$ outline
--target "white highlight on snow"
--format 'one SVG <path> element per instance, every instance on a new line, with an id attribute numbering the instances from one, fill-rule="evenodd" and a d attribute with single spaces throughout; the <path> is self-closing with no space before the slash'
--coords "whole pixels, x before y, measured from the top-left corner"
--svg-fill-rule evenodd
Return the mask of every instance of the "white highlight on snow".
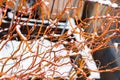
<path id="1" fill-rule="evenodd" d="M 8 18 L 12 19 L 13 17 L 13 13 L 12 12 L 8 12 L 7 17 L 8 15 Z"/>
<path id="2" fill-rule="evenodd" d="M 118 4 L 114 3 L 113 3 L 109 0 L 90 0 L 88 1 L 98 2 L 98 3 L 110 6 L 114 8 L 118 8 L 119 7 Z"/>
<path id="3" fill-rule="evenodd" d="M 113 44 L 115 48 L 117 54 L 118 52 L 118 47 L 119 43 L 116 42 L 114 43 Z"/>

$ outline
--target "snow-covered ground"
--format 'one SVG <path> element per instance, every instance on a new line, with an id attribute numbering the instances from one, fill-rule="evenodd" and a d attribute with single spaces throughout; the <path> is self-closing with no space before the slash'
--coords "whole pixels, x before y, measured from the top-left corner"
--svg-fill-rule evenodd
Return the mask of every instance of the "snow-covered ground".
<path id="1" fill-rule="evenodd" d="M 69 75 L 70 69 L 71 71 L 72 65 L 70 63 L 70 59 L 68 55 L 70 54 L 70 51 L 65 50 L 65 47 L 63 45 L 59 45 L 53 48 L 54 43 L 49 42 L 51 41 L 46 40 L 42 41 L 38 40 L 31 42 L 33 41 L 29 41 L 29 45 L 32 46 L 31 49 L 31 51 L 28 50 L 28 47 L 27 47 L 25 42 L 16 41 L 12 40 L 14 41 L 8 41 L 4 46 L 0 52 L 0 72 L 3 69 L 3 72 L 7 72 L 4 77 L 6 76 L 17 75 L 24 73 L 24 74 L 29 72 L 33 72 L 35 75 L 34 70 L 39 69 L 38 73 L 43 73 L 47 76 L 45 77 L 52 77 L 53 73 L 54 75 L 54 77 L 59 77 L 59 76 L 67 78 Z M 88 64 L 91 69 L 96 69 L 94 62 L 90 61 L 87 61 Z M 99 78 L 99 74 L 94 72 L 93 71 L 90 77 L 93 78 Z M 0 49 L 2 46 L 6 41 L 3 41 L 0 45 Z M 3 68 L 3 64 L 5 65 L 4 68 Z M 41 45 L 41 42 L 43 46 L 39 46 Z M 13 56 L 13 57 L 10 56 L 14 55 Z M 35 59 L 36 57 L 36 61 Z M 55 60 L 56 58 L 56 62 Z M 3 58 L 5 59 L 2 59 Z M 14 66 L 16 67 L 13 67 Z M 13 69 L 10 69 L 11 68 Z"/>
<path id="2" fill-rule="evenodd" d="M 55 43 L 45 39 L 42 36 L 42 38 L 37 40 L 23 41 L 17 41 L 13 40 L 11 41 L 3 40 L 0 45 L 0 71 L 3 72 L 5 76 L 2 77 L 14 75 L 19 75 L 23 73 L 26 74 L 30 72 L 32 72 L 32 74 L 43 74 L 47 77 L 62 77 L 66 78 L 69 76 L 69 72 L 70 72 L 72 67 L 71 62 L 69 56 L 69 55 L 73 55 L 73 52 L 71 51 L 66 50 L 66 49 L 60 41 L 59 41 Z M 82 51 L 81 49 L 77 54 L 81 54 L 84 59 L 86 64 L 88 68 L 94 71 L 97 71 L 97 68 L 95 63 L 93 59 L 91 54 L 90 53 L 90 49 L 83 43 L 84 47 Z M 77 28 L 73 19 L 70 19 L 67 23 L 67 25 L 70 29 L 69 29 L 68 33 L 69 31 L 68 35 L 71 34 L 72 30 L 77 30 L 75 31 L 79 32 L 79 29 Z M 99 72 L 90 72 L 90 74 L 89 78 L 100 78 L 100 76 Z M 79 34 L 74 34 L 74 36 L 78 42 L 80 42 L 84 40 L 82 37 L 81 39 Z M 71 27 L 69 26 L 74 26 L 72 27 L 70 28 Z M 21 32 L 20 34 L 22 34 Z M 18 29 L 19 31 L 19 28 Z"/>
<path id="3" fill-rule="evenodd" d="M 42 45 L 44 46 L 38 46 L 41 45 L 41 41 L 37 40 L 35 41 L 29 41 L 30 46 L 32 46 L 31 50 L 32 52 L 29 51 L 27 47 L 25 42 L 21 42 L 23 43 L 16 41 L 8 41 L 4 46 L 0 52 L 0 70 L 2 70 L 3 64 L 5 65 L 3 69 L 3 72 L 6 72 L 7 70 L 7 74 L 8 76 L 12 75 L 16 74 L 15 75 L 23 73 L 25 74 L 26 73 L 36 69 L 39 67 L 43 70 L 38 71 L 40 72 L 38 73 L 42 72 L 40 73 L 44 72 L 44 73 L 48 78 L 48 76 L 52 76 L 53 72 L 56 71 L 56 74 L 53 76 L 68 76 L 68 72 L 69 72 L 72 66 L 71 66 L 69 57 L 63 58 L 62 59 L 59 57 L 63 57 L 67 55 L 67 51 L 65 50 L 63 45 L 59 45 L 58 47 L 54 48 L 52 48 L 54 44 L 47 40 L 42 41 Z M 7 41 L 3 41 L 0 45 L 0 49 L 4 43 L 5 42 Z M 12 58 L 8 60 L 8 57 L 9 59 L 11 55 L 12 56 L 13 54 L 13 57 Z M 15 67 L 14 67 L 10 70 L 9 70 L 12 66 L 16 65 Z M 31 69 L 28 68 L 32 67 L 33 66 L 30 64 L 33 64 L 34 65 L 32 69 Z M 55 56 L 56 58 L 56 59 L 60 59 L 61 60 L 56 60 L 56 63 L 55 60 Z M 19 72 L 20 70 L 25 70 L 20 72 Z M 17 64 L 15 63 L 20 62 Z M 52 50 L 53 52 L 50 51 Z M 6 58 L 4 59 L 1 58 Z M 29 69 L 30 70 L 26 70 L 28 69 Z M 36 56 L 37 54 L 37 58 Z M 35 59 L 36 57 L 36 61 Z M 61 50 L 62 49 L 64 50 Z M 58 51 L 59 50 L 61 51 Z M 56 51 L 58 52 L 55 52 Z M 63 65 L 64 64 L 66 65 Z M 62 65 L 64 66 L 61 66 Z M 33 73 L 34 75 L 34 72 Z"/>

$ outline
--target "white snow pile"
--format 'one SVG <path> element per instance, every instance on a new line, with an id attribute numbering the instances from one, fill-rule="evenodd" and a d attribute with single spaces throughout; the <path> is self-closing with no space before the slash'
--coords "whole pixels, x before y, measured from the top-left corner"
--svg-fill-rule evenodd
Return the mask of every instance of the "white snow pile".
<path id="1" fill-rule="evenodd" d="M 32 46 L 31 51 L 32 49 L 33 53 L 29 51 L 25 43 L 23 42 L 22 44 L 20 41 L 16 41 L 12 40 L 14 41 L 8 41 L 4 46 L 0 52 L 0 71 L 5 72 L 6 74 L 0 78 L 6 77 L 22 74 L 26 74 L 30 72 L 34 72 L 32 73 L 35 74 L 34 71 L 40 68 L 40 70 L 38 70 L 39 75 L 40 74 L 44 73 L 45 76 L 51 78 L 49 77 L 59 77 L 68 78 L 70 70 L 71 70 L 72 66 L 70 63 L 71 62 L 69 57 L 64 57 L 66 56 L 73 53 L 68 53 L 72 51 L 68 51 L 64 49 L 66 48 L 62 45 L 60 45 L 54 48 L 50 47 L 55 44 L 50 42 L 51 41 L 46 40 L 42 41 L 42 46 L 41 43 L 41 41 L 37 40 L 38 41 L 31 42 L 30 46 L 31 45 Z M 84 51 L 83 49 L 83 52 L 78 52 L 81 53 L 85 56 L 83 57 L 88 67 L 89 68 L 92 70 L 97 70 L 95 63 L 93 60 L 91 55 L 89 53 L 88 55 L 87 46 Z M 100 78 L 100 74 L 97 72 L 91 72 L 91 76 L 90 74 L 89 78 Z M 6 41 L 3 41 L 0 45 L 0 49 L 2 46 Z M 12 55 L 14 54 L 13 58 L 12 58 L 7 61 L 8 57 L 9 59 L 11 55 Z M 55 58 L 58 59 L 60 59 L 55 62 Z M 40 45 L 39 47 L 38 49 L 38 44 Z M 38 56 L 36 57 L 36 55 L 40 55 Z M 4 65 L 4 69 L 3 66 L 3 64 Z M 50 52 L 48 51 L 51 50 Z M 34 66 L 31 65 L 33 64 Z M 20 45 L 20 49 L 19 47 Z M 36 60 L 34 59 L 36 58 Z M 3 67 L 3 71 L 2 70 Z M 60 58 L 61 57 L 63 58 Z M 53 75 L 54 73 L 54 76 Z"/>
<path id="2" fill-rule="evenodd" d="M 63 45 L 59 45 L 58 47 L 54 48 L 53 48 L 50 46 L 55 44 L 50 42 L 51 41 L 46 40 L 42 41 L 42 45 L 44 46 L 39 46 L 39 48 L 38 49 L 38 45 L 41 45 L 41 41 L 38 40 L 31 43 L 30 45 L 32 46 L 31 51 L 32 49 L 33 53 L 28 50 L 27 46 L 23 41 L 22 45 L 21 42 L 16 41 L 12 40 L 14 41 L 8 41 L 6 45 L 4 45 L 4 46 L 0 52 L 0 71 L 4 72 L 6 72 L 8 73 L 4 76 L 3 77 L 14 75 L 18 75 L 23 73 L 25 74 L 29 72 L 33 72 L 34 75 L 35 74 L 37 73 L 34 73 L 34 70 L 38 68 L 42 68 L 38 71 L 39 75 L 40 73 L 44 73 L 46 77 L 51 77 L 53 73 L 54 72 L 55 72 L 54 77 L 63 76 L 68 76 L 68 74 L 72 66 L 71 66 L 70 62 L 70 58 L 68 57 L 63 58 L 56 62 L 54 61 L 55 57 L 59 59 L 59 57 L 63 57 L 67 55 L 67 51 L 65 50 Z M 11 55 L 13 55 L 14 53 L 13 59 L 11 59 L 7 61 L 8 57 L 9 59 Z M 2 46 L 6 41 L 3 41 L 0 45 L 0 49 Z M 3 64 L 5 65 L 3 69 L 3 71 L 2 70 Z M 54 52 L 52 52 L 48 50 L 52 50 Z M 36 55 L 40 55 L 38 56 L 36 57 Z M 16 63 L 19 62 L 18 64 Z M 34 66 L 31 65 L 33 64 Z M 29 68 L 31 67 L 32 69 Z M 34 59 L 36 58 L 36 60 Z M 61 50 L 62 49 L 64 50 Z M 55 52 L 56 51 L 58 52 Z M 61 66 L 62 65 L 64 66 Z M 14 66 L 16 67 L 13 67 Z M 10 69 L 11 68 L 13 69 Z"/>

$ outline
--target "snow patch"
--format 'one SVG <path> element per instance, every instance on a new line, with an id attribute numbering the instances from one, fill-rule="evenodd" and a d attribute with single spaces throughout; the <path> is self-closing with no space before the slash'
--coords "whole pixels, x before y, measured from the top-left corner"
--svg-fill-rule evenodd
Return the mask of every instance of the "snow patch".
<path id="1" fill-rule="evenodd" d="M 98 3 L 110 6 L 114 8 L 118 8 L 119 7 L 117 3 L 113 3 L 109 0 L 88 0 L 94 2 L 98 2 Z"/>

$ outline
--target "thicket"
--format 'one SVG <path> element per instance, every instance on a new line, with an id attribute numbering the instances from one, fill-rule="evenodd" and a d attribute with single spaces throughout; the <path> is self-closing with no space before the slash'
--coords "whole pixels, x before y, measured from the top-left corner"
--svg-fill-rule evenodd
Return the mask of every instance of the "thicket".
<path id="1" fill-rule="evenodd" d="M 93 2 L 91 9 L 85 4 L 85 0 L 75 0 L 78 1 L 72 0 L 58 0 L 58 2 L 54 0 L 4 0 L 0 0 L 0 33 L 5 35 L 0 35 L 0 44 L 2 44 L 0 47 L 0 51 L 3 51 L 2 50 L 7 43 L 12 40 L 19 40 L 20 42 L 17 49 L 12 53 L 11 52 L 11 56 L 0 58 L 0 63 L 2 64 L 0 72 L 1 79 L 7 79 L 7 78 L 11 80 L 18 79 L 27 79 L 32 76 L 51 80 L 54 78 L 54 74 L 56 73 L 61 75 L 63 74 L 56 71 L 56 67 L 65 66 L 63 65 L 71 64 L 74 68 L 76 70 L 72 70 L 69 76 L 69 79 L 74 79 L 76 74 L 79 74 L 83 76 L 88 80 L 87 76 L 91 70 L 87 69 L 84 60 L 84 58 L 79 58 L 76 62 L 78 63 L 74 64 L 73 58 L 70 62 L 61 64 L 56 64 L 62 59 L 71 57 L 79 56 L 79 51 L 84 50 L 86 45 L 90 50 L 91 55 L 93 55 L 96 51 L 104 49 L 108 47 L 116 48 L 115 49 L 117 54 L 119 50 L 119 45 L 120 43 L 111 43 L 111 40 L 120 37 L 119 16 L 119 6 L 115 8 L 113 6 L 106 4 L 101 4 L 97 2 Z M 28 59 L 32 59 L 32 62 L 30 66 L 25 70 L 21 68 L 20 70 L 16 70 L 16 72 L 12 71 L 17 67 L 22 64 L 23 60 L 24 61 Z M 100 63 L 99 61 L 95 61 L 95 62 L 99 62 L 99 66 L 97 71 L 92 71 L 95 72 L 112 72 L 120 69 L 120 67 L 116 67 L 111 69 L 102 70 L 101 68 L 105 67 L 115 62 L 117 59 L 116 60 L 109 63 L 104 66 L 100 67 Z M 59 24 L 65 23 L 66 19 L 70 24 L 71 30 L 68 29 L 63 26 L 63 29 L 59 28 Z M 68 51 L 67 55 L 57 57 L 57 53 L 64 50 Z M 7 63 L 11 60 L 15 60 L 15 63 L 10 67 L 6 70 L 4 70 L 7 65 Z M 47 72 L 41 69 L 47 66 L 52 73 L 48 76 L 45 76 Z M 10 22 L 8 28 L 4 21 L 9 15 L 11 18 L 9 22 Z M 46 38 L 48 40 L 52 43 L 48 46 L 46 46 L 47 42 L 46 44 L 42 44 Z M 53 49 L 59 47 L 57 46 L 64 45 L 64 48 L 57 50 L 53 51 Z M 48 48 L 44 50 L 46 51 L 40 52 L 40 48 L 41 46 L 46 48 Z M 73 18 L 74 19 L 76 24 L 72 26 L 71 18 Z M 74 37 L 72 36 L 77 35 L 78 39 L 84 39 L 82 40 L 78 40 Z M 110 3 L 118 3 L 115 0 Z M 92 2 L 91 0 L 90 1 L 88 0 L 88 4 Z M 73 51 L 73 54 L 70 54 L 70 51 Z M 55 56 L 50 57 L 52 53 Z M 35 46 L 35 50 L 34 52 L 33 46 Z M 36 59 L 41 58 L 39 61 Z M 32 26 L 30 26 L 30 21 L 31 23 Z M 22 52 L 20 53 L 18 55 L 18 52 Z M 87 9 L 90 9 L 90 10 L 87 11 Z M 65 75 L 63 78 L 66 77 Z M 25 55 L 28 54 L 28 56 Z M 43 57 L 40 56 L 42 55 Z"/>

